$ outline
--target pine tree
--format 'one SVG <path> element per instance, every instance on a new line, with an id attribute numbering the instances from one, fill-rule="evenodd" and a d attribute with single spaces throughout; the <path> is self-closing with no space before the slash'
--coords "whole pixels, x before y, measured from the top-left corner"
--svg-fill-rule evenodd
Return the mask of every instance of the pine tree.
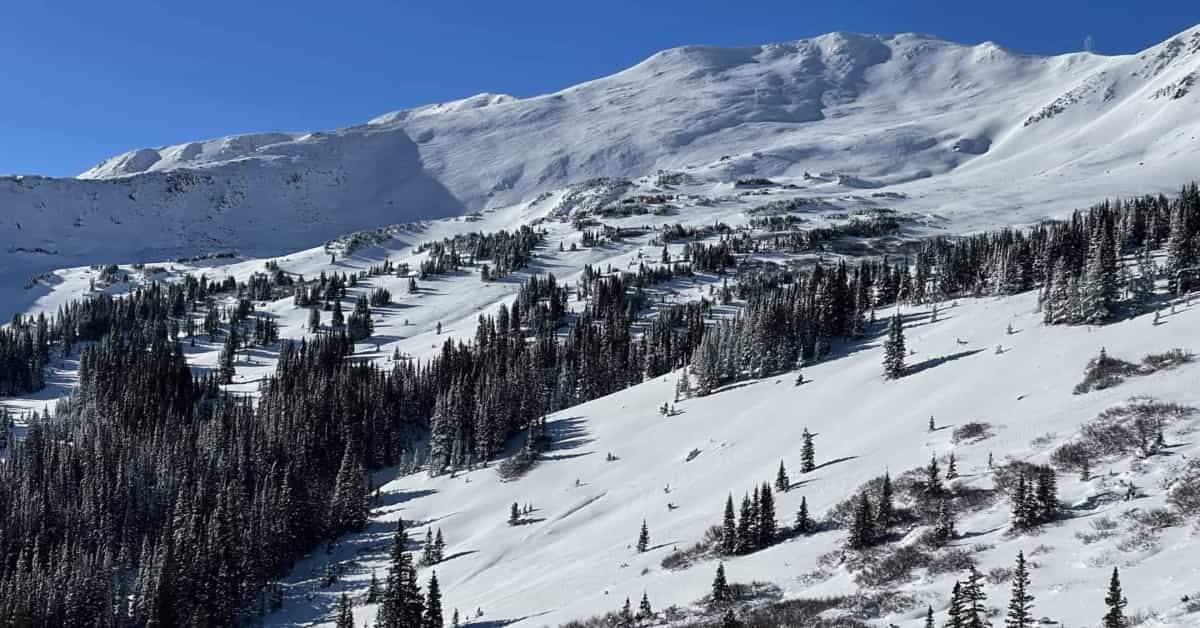
<path id="1" fill-rule="evenodd" d="M 933 496 L 940 496 L 945 491 L 940 477 L 940 469 L 935 456 L 931 457 L 930 463 L 927 467 L 926 472 L 926 494 Z"/>
<path id="2" fill-rule="evenodd" d="M 966 612 L 964 608 L 964 602 L 961 583 L 956 580 L 953 588 L 949 607 L 947 613 L 949 618 L 944 628 L 966 628 Z"/>
<path id="3" fill-rule="evenodd" d="M 639 553 L 643 553 L 647 551 L 649 543 L 649 535 L 647 525 L 644 518 L 640 531 L 637 542 L 636 548 Z"/>
<path id="4" fill-rule="evenodd" d="M 1103 628 L 1126 628 L 1126 619 L 1124 615 L 1124 609 L 1128 603 L 1127 599 L 1123 596 L 1118 569 L 1114 567 L 1105 601 L 1107 610 L 1103 618 Z"/>
<path id="5" fill-rule="evenodd" d="M 806 500 L 806 496 L 802 496 L 802 498 L 796 517 L 795 527 L 798 532 L 802 534 L 807 534 L 811 532 L 813 528 L 813 522 L 810 517 Z"/>
<path id="6" fill-rule="evenodd" d="M 373 604 L 378 602 L 380 598 L 380 590 L 378 581 L 375 570 L 373 568 L 367 591 L 365 602 L 368 604 Z"/>
<path id="7" fill-rule="evenodd" d="M 738 552 L 738 531 L 734 508 L 732 500 L 732 495 L 727 496 L 722 525 L 721 548 L 721 553 L 728 555 L 732 555 Z"/>
<path id="8" fill-rule="evenodd" d="M 951 501 L 944 497 L 940 502 L 937 518 L 934 528 L 934 537 L 943 544 L 956 536 L 955 521 Z"/>
<path id="9" fill-rule="evenodd" d="M 965 615 L 964 628 L 983 628 L 989 625 L 986 619 L 986 595 L 983 589 L 983 576 L 972 566 L 966 582 L 962 588 L 963 610 Z"/>
<path id="10" fill-rule="evenodd" d="M 858 502 L 854 510 L 852 523 L 848 540 L 848 548 L 858 550 L 864 549 L 874 544 L 876 537 L 876 532 L 874 526 L 874 519 L 868 493 L 864 491 L 860 493 Z"/>
<path id="11" fill-rule="evenodd" d="M 424 565 L 430 565 L 434 564 L 434 544 L 432 528 L 427 528 L 426 538 L 423 546 L 423 550 L 421 562 Z"/>
<path id="12" fill-rule="evenodd" d="M 753 551 L 755 543 L 757 539 L 754 529 L 757 520 L 757 516 L 749 495 L 744 495 L 739 512 L 738 529 L 738 546 L 737 551 L 740 553 L 745 553 Z"/>
<path id="13" fill-rule="evenodd" d="M 623 605 L 618 614 L 617 625 L 621 628 L 632 628 L 635 620 L 632 610 L 630 599 L 626 597 Z"/>
<path id="14" fill-rule="evenodd" d="M 928 605 L 924 628 L 935 628 L 935 622 L 932 605 Z"/>
<path id="15" fill-rule="evenodd" d="M 1032 498 L 1029 491 L 1024 473 L 1019 473 L 1018 481 L 1012 497 L 1012 513 L 1013 527 L 1019 530 L 1025 530 L 1034 526 L 1036 522 L 1036 516 Z"/>
<path id="16" fill-rule="evenodd" d="M 717 568 L 716 573 L 711 590 L 711 598 L 714 605 L 718 606 L 722 606 L 732 601 L 732 593 L 726 579 L 723 563 L 719 563 Z"/>
<path id="17" fill-rule="evenodd" d="M 741 628 L 742 624 L 736 617 L 731 607 L 724 612 L 721 619 L 720 628 Z"/>
<path id="18" fill-rule="evenodd" d="M 514 526 L 520 522 L 521 516 L 518 504 L 514 501 L 511 506 L 510 515 L 508 520 L 508 524 Z"/>
<path id="19" fill-rule="evenodd" d="M 346 443 L 338 473 L 335 480 L 334 491 L 330 504 L 329 529 L 331 538 L 350 532 L 362 530 L 368 518 L 367 488 L 361 458 L 354 438 L 348 438 Z"/>
<path id="20" fill-rule="evenodd" d="M 636 616 L 637 619 L 643 621 L 647 621 L 654 618 L 654 613 L 646 592 L 644 591 L 639 605 L 639 609 Z"/>
<path id="21" fill-rule="evenodd" d="M 790 480 L 785 469 L 784 463 L 781 459 L 775 482 L 776 491 L 781 492 L 787 492 L 790 488 Z"/>
<path id="22" fill-rule="evenodd" d="M 321 320 L 320 310 L 316 307 L 312 307 L 309 309 L 308 324 L 308 329 L 312 332 L 316 332 L 320 330 Z"/>
<path id="23" fill-rule="evenodd" d="M 355 628 L 352 611 L 352 603 L 349 597 L 346 593 L 342 593 L 339 598 L 336 623 L 336 628 Z"/>
<path id="24" fill-rule="evenodd" d="M 1033 597 L 1029 591 L 1029 575 L 1023 553 L 1019 551 L 1012 581 L 1012 593 L 1005 624 L 1006 628 L 1033 628 L 1032 606 Z"/>
<path id="25" fill-rule="evenodd" d="M 445 544 L 441 529 L 438 528 L 435 536 L 434 543 L 433 562 L 436 564 L 444 560 L 444 554 Z"/>
<path id="26" fill-rule="evenodd" d="M 801 467 L 802 474 L 812 472 L 815 468 L 814 457 L 815 455 L 812 435 L 805 427 L 802 436 Z"/>
<path id="27" fill-rule="evenodd" d="M 890 474 L 885 472 L 881 485 L 878 505 L 875 510 L 875 530 L 877 534 L 885 534 L 895 522 L 895 515 L 893 489 L 890 478 Z"/>
<path id="28" fill-rule="evenodd" d="M 774 542 L 777 529 L 777 524 L 774 503 L 774 499 L 769 483 L 764 482 L 759 493 L 758 523 L 756 527 L 757 537 L 756 548 L 766 547 Z"/>
<path id="29" fill-rule="evenodd" d="M 928 423 L 928 432 L 932 432 L 936 431 L 934 416 L 930 415 Z"/>
<path id="30" fill-rule="evenodd" d="M 424 625 L 423 601 L 418 583 L 416 570 L 411 557 L 407 550 L 407 535 L 402 521 L 398 520 L 393 542 L 387 579 L 376 621 L 376 628 L 406 628 Z"/>
<path id="31" fill-rule="evenodd" d="M 888 336 L 884 343 L 884 357 L 883 362 L 885 379 L 896 379 L 904 375 L 906 351 L 903 327 L 899 314 L 894 314 L 890 321 L 888 331 Z"/>
<path id="32" fill-rule="evenodd" d="M 952 451 L 949 455 L 948 464 L 945 476 L 947 480 L 952 480 L 958 477 L 958 473 L 956 467 L 956 460 L 955 455 Z"/>
<path id="33" fill-rule="evenodd" d="M 427 587 L 427 595 L 425 601 L 423 612 L 422 628 L 443 628 L 444 622 L 442 611 L 440 589 L 436 573 L 436 571 L 431 574 Z"/>

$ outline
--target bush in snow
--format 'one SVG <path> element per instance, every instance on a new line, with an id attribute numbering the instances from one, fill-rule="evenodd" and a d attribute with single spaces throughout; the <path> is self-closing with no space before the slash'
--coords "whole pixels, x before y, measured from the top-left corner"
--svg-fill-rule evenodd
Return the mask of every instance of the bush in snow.
<path id="1" fill-rule="evenodd" d="M 953 442 L 956 444 L 981 441 L 992 436 L 991 428 L 992 424 L 985 422 L 968 422 L 955 428 L 952 433 Z"/>
<path id="2" fill-rule="evenodd" d="M 1170 480 L 1167 493 L 1167 500 L 1169 504 L 1183 514 L 1189 516 L 1200 514 L 1200 460 L 1192 459 L 1179 476 Z"/>

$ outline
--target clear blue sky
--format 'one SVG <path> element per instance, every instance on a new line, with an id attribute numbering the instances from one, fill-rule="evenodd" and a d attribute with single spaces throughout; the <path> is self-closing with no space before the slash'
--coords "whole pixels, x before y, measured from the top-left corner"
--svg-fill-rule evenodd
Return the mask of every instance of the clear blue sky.
<path id="1" fill-rule="evenodd" d="M 12 0 L 0 16 L 0 173 L 73 175 L 105 157 L 129 149 L 251 131 L 324 129 L 358 123 L 386 111 L 488 91 L 524 96 L 551 91 L 622 69 L 661 49 L 682 44 L 745 45 L 802 38 L 835 30 L 866 32 L 918 31 L 969 43 L 991 40 L 1021 52 L 1056 53 L 1081 49 L 1084 36 L 1092 34 L 1098 53 L 1134 52 L 1200 22 L 1200 1 L 1159 0 L 1150 7 L 1130 0 L 955 1 L 881 0 L 725 2 L 707 1 L 474 1 L 438 0 L 396 1 L 146 0 Z"/>

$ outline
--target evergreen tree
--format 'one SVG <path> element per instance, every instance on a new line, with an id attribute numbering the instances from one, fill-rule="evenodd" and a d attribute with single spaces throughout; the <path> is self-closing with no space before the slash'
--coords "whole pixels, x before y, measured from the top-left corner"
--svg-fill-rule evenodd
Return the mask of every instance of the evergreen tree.
<path id="1" fill-rule="evenodd" d="M 860 495 L 854 511 L 850 532 L 847 544 L 849 548 L 857 550 L 864 549 L 874 544 L 876 537 L 876 532 L 869 497 L 865 490 Z"/>
<path id="2" fill-rule="evenodd" d="M 509 519 L 507 524 L 515 526 L 521 521 L 521 516 L 518 504 L 514 501 L 511 506 Z"/>
<path id="3" fill-rule="evenodd" d="M 367 489 L 364 472 L 355 439 L 347 439 L 340 466 L 335 480 L 334 491 L 330 505 L 329 525 L 331 538 L 347 533 L 362 530 L 368 519 Z"/>
<path id="4" fill-rule="evenodd" d="M 964 603 L 961 583 L 956 580 L 953 588 L 949 606 L 947 613 L 949 618 L 944 628 L 966 628 L 966 613 L 964 607 Z"/>
<path id="5" fill-rule="evenodd" d="M 352 603 L 349 597 L 346 593 L 342 593 L 339 598 L 336 623 L 336 628 L 355 628 L 353 619 L 352 608 Z"/>
<path id="6" fill-rule="evenodd" d="M 714 605 L 721 606 L 732 602 L 732 593 L 726 579 L 723 563 L 719 563 L 717 568 L 715 577 L 711 589 L 711 598 Z"/>
<path id="7" fill-rule="evenodd" d="M 654 614 L 647 594 L 644 590 L 639 606 L 639 609 L 636 618 L 642 621 L 648 621 L 654 619 Z"/>
<path id="8" fill-rule="evenodd" d="M 320 310 L 316 307 L 310 307 L 307 326 L 311 332 L 316 332 L 320 330 L 321 320 Z"/>
<path id="9" fill-rule="evenodd" d="M 618 613 L 617 624 L 620 628 L 632 628 L 635 622 L 635 618 L 632 609 L 630 600 L 627 596 L 621 609 Z"/>
<path id="10" fill-rule="evenodd" d="M 965 617 L 964 628 L 983 628 L 990 625 L 986 618 L 987 614 L 985 606 L 986 594 L 983 590 L 983 576 L 972 566 L 966 582 L 962 588 L 963 609 Z"/>
<path id="11" fill-rule="evenodd" d="M 423 612 L 422 628 L 443 628 L 444 622 L 442 611 L 440 589 L 436 573 L 436 571 L 431 574 L 427 587 L 427 592 Z"/>
<path id="12" fill-rule="evenodd" d="M 809 473 L 815 469 L 814 457 L 815 455 L 812 435 L 805 427 L 802 436 L 801 469 L 802 473 Z"/>
<path id="13" fill-rule="evenodd" d="M 1012 580 L 1012 593 L 1005 624 L 1006 628 L 1032 628 L 1034 620 L 1032 616 L 1032 603 L 1034 598 L 1029 591 L 1029 576 L 1023 552 L 1019 552 Z"/>
<path id="14" fill-rule="evenodd" d="M 958 477 L 955 454 L 952 451 L 949 455 L 947 468 L 945 476 L 947 480 L 952 480 Z"/>
<path id="15" fill-rule="evenodd" d="M 811 532 L 813 528 L 813 522 L 809 514 L 808 508 L 806 500 L 806 496 L 803 496 L 796 516 L 795 527 L 798 532 L 802 534 L 807 534 Z"/>
<path id="16" fill-rule="evenodd" d="M 389 562 L 389 569 L 376 621 L 376 628 L 406 628 L 424 626 L 424 603 L 417 580 L 416 570 L 411 557 L 407 550 L 407 535 L 402 521 L 398 520 Z"/>
<path id="17" fill-rule="evenodd" d="M 444 560 L 444 556 L 445 544 L 441 529 L 437 528 L 434 543 L 433 562 L 436 564 Z"/>
<path id="18" fill-rule="evenodd" d="M 953 512 L 951 502 L 948 498 L 942 498 L 939 505 L 938 513 L 934 528 L 934 535 L 937 540 L 944 543 L 950 540 L 956 536 L 955 521 Z"/>
<path id="19" fill-rule="evenodd" d="M 1128 603 L 1127 599 L 1123 596 L 1118 569 L 1114 567 L 1105 601 L 1107 610 L 1102 619 L 1104 628 L 1125 628 L 1127 622 L 1123 612 Z"/>
<path id="20" fill-rule="evenodd" d="M 786 472 L 783 461 L 781 459 L 775 482 L 775 487 L 778 492 L 787 492 L 790 488 L 790 480 Z"/>
<path id="21" fill-rule="evenodd" d="M 899 314 L 894 314 L 890 321 L 886 339 L 884 343 L 884 357 L 883 362 L 885 379 L 896 379 L 904 375 L 906 351 L 903 327 Z"/>
<path id="22" fill-rule="evenodd" d="M 875 529 L 878 534 L 885 534 L 895 522 L 895 515 L 893 489 L 890 478 L 890 474 L 885 472 L 881 485 L 878 505 L 875 510 Z"/>
<path id="23" fill-rule="evenodd" d="M 365 602 L 368 604 L 374 604 L 378 602 L 380 598 L 380 592 L 379 585 L 375 570 L 373 568 L 367 591 Z"/>
<path id="24" fill-rule="evenodd" d="M 745 553 L 753 551 L 757 538 L 754 528 L 757 521 L 757 514 L 749 496 L 744 495 L 740 509 L 738 524 L 738 553 Z"/>
<path id="25" fill-rule="evenodd" d="M 769 483 L 764 482 L 759 493 L 758 523 L 756 527 L 757 537 L 756 548 L 766 547 L 774 542 L 777 530 L 777 524 L 774 503 L 774 499 Z"/>
<path id="26" fill-rule="evenodd" d="M 931 496 L 939 496 L 943 494 L 944 488 L 940 476 L 940 469 L 935 456 L 931 457 L 930 462 L 926 469 L 926 493 Z"/>
<path id="27" fill-rule="evenodd" d="M 647 551 L 649 543 L 649 535 L 647 525 L 644 518 L 640 531 L 637 542 L 636 548 L 639 553 L 643 553 Z"/>
<path id="28" fill-rule="evenodd" d="M 928 604 L 924 628 L 935 628 L 935 621 L 932 606 Z"/>
<path id="29" fill-rule="evenodd" d="M 721 547 L 721 553 L 728 555 L 734 555 L 738 550 L 738 530 L 731 493 L 727 498 L 722 524 Z"/>

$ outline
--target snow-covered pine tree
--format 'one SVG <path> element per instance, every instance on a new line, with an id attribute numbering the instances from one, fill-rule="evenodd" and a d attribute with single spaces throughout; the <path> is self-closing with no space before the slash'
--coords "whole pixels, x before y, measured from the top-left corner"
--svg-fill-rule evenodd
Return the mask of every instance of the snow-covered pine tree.
<path id="1" fill-rule="evenodd" d="M 738 553 L 744 553 L 753 551 L 756 538 L 754 527 L 756 520 L 756 515 L 749 495 L 744 495 L 740 508 L 738 524 Z"/>
<path id="2" fill-rule="evenodd" d="M 635 620 L 632 609 L 630 599 L 626 596 L 624 603 L 617 616 L 617 628 L 631 628 L 634 626 Z"/>
<path id="3" fill-rule="evenodd" d="M 927 612 L 925 620 L 924 628 L 934 628 L 936 627 L 933 611 L 932 605 L 927 605 Z"/>
<path id="4" fill-rule="evenodd" d="M 940 474 L 940 469 L 935 456 L 932 456 L 929 464 L 926 469 L 926 481 L 925 490 L 928 495 L 933 496 L 939 496 L 943 494 L 944 490 Z"/>
<path id="5" fill-rule="evenodd" d="M 637 613 L 636 618 L 641 621 L 648 621 L 654 618 L 654 613 L 645 590 L 639 604 L 639 609 Z"/>
<path id="6" fill-rule="evenodd" d="M 365 475 L 356 439 L 348 438 L 343 452 L 342 461 L 335 479 L 334 492 L 330 503 L 329 518 L 329 533 L 332 538 L 348 532 L 359 531 L 365 526 L 368 518 L 368 492 Z"/>
<path id="7" fill-rule="evenodd" d="M 1023 552 L 1019 551 L 1012 579 L 1012 592 L 1005 623 L 1005 628 L 1032 628 L 1034 621 L 1032 614 L 1032 603 L 1034 599 L 1029 590 L 1029 574 Z"/>
<path id="8" fill-rule="evenodd" d="M 636 549 L 640 553 L 647 551 L 649 544 L 649 535 L 646 520 L 643 519 L 636 545 Z"/>
<path id="9" fill-rule="evenodd" d="M 814 470 L 815 466 L 814 462 L 815 456 L 812 434 L 805 427 L 802 436 L 801 469 L 801 473 L 808 473 Z"/>
<path id="10" fill-rule="evenodd" d="M 950 452 L 945 476 L 946 480 L 952 480 L 958 477 L 958 474 L 956 466 L 956 460 L 954 452 Z"/>
<path id="11" fill-rule="evenodd" d="M 966 614 L 964 608 L 964 603 L 961 582 L 956 580 L 953 589 L 947 613 L 948 622 L 944 625 L 947 628 L 966 628 Z"/>
<path id="12" fill-rule="evenodd" d="M 1109 587 L 1104 601 L 1107 609 L 1102 619 L 1103 628 L 1125 628 L 1127 622 L 1123 612 L 1128 603 L 1122 592 L 1118 568 L 1114 567 L 1110 581 Z"/>
<path id="13" fill-rule="evenodd" d="M 790 488 L 790 480 L 787 474 L 783 461 L 781 459 L 775 482 L 775 489 L 779 492 L 787 492 Z"/>
<path id="14" fill-rule="evenodd" d="M 973 565 L 961 592 L 963 601 L 964 621 L 965 628 L 984 628 L 990 625 L 987 619 L 987 610 L 985 606 L 986 594 L 983 589 L 983 576 Z"/>
<path id="15" fill-rule="evenodd" d="M 939 542 L 944 543 L 950 540 L 956 536 L 955 522 L 951 499 L 946 498 L 942 498 L 939 504 L 939 508 L 937 518 L 934 527 L 934 536 Z"/>
<path id="16" fill-rule="evenodd" d="M 886 379 L 896 379 L 902 376 L 905 370 L 905 359 L 906 353 L 905 340 L 903 332 L 903 324 L 897 312 L 890 320 L 884 347 L 883 370 Z"/>
<path id="17" fill-rule="evenodd" d="M 1057 518 L 1059 510 L 1056 476 L 1053 467 L 1045 466 L 1038 469 L 1035 489 L 1033 493 L 1034 503 L 1033 507 L 1035 519 L 1039 522 L 1050 522 Z"/>

